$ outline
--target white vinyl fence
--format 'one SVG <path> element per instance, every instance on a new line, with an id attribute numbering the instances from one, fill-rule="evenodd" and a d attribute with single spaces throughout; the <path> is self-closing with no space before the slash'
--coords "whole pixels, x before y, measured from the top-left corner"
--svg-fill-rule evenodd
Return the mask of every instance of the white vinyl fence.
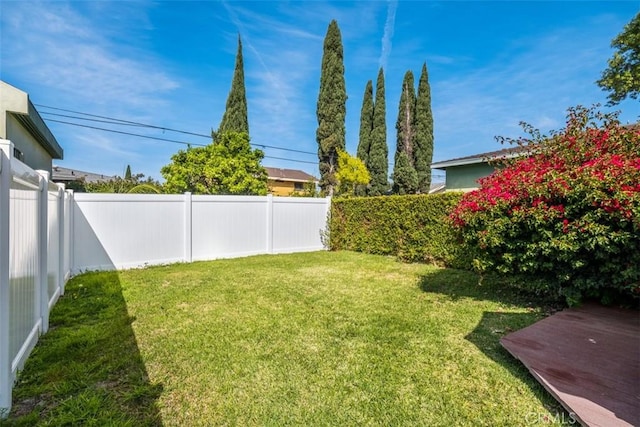
<path id="1" fill-rule="evenodd" d="M 123 269 L 147 265 L 246 256 L 251 255 L 313 251 L 323 249 L 321 234 L 325 229 L 330 199 L 308 198 L 283 198 L 268 196 L 231 196 L 175 195 L 74 193 L 72 228 L 73 226 L 72 273 L 86 270 Z"/>
<path id="2" fill-rule="evenodd" d="M 48 330 L 50 309 L 64 292 L 64 286 L 70 275 L 89 270 L 111 270 L 177 262 L 186 262 L 253 255 L 313 251 L 323 249 L 323 235 L 331 199 L 307 198 L 281 198 L 269 196 L 208 196 L 192 195 L 94 194 L 74 193 L 50 182 L 47 172 L 33 170 L 13 157 L 13 143 L 0 139 L 0 418 L 11 409 L 11 392 L 15 378 L 41 334 Z"/>
<path id="3" fill-rule="evenodd" d="M 9 141 L 0 140 L 0 412 L 7 412 L 11 405 L 11 389 L 18 370 L 22 367 L 38 339 L 39 334 L 48 331 L 49 311 L 63 292 L 65 280 L 69 277 L 69 266 L 64 260 L 65 241 L 70 239 L 66 231 L 64 214 L 69 202 L 65 197 L 63 188 L 49 182 L 47 172 L 42 171 L 36 172 L 18 160 L 12 158 L 13 146 Z"/>

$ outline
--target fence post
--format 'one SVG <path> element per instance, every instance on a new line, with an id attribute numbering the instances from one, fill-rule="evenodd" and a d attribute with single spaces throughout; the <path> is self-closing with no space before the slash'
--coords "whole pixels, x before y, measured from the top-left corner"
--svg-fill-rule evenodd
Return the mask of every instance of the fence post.
<path id="1" fill-rule="evenodd" d="M 74 216 L 75 209 L 74 190 L 66 190 L 69 199 L 68 204 L 68 212 L 67 210 L 68 220 L 67 242 L 69 277 L 70 277 L 74 274 L 75 266 L 75 258 L 74 254 L 75 248 L 75 221 Z"/>
<path id="2" fill-rule="evenodd" d="M 184 225 L 184 260 L 189 263 L 192 262 L 192 192 L 184 192 L 184 218 L 185 216 Z"/>
<path id="3" fill-rule="evenodd" d="M 13 144 L 6 140 L 0 140 L 0 419 L 7 416 L 11 407 L 12 391 L 11 357 L 9 352 L 10 330 L 9 326 L 10 318 L 9 313 L 10 299 L 10 192 L 12 177 L 11 159 L 13 152 Z"/>
<path id="4" fill-rule="evenodd" d="M 273 195 L 268 193 L 267 197 L 266 228 L 267 228 L 266 233 L 267 231 L 266 242 L 266 253 L 271 254 L 273 253 L 273 209 Z"/>
<path id="5" fill-rule="evenodd" d="M 37 241 L 39 266 L 38 270 L 39 304 L 39 313 L 42 321 L 41 332 L 46 334 L 49 324 L 49 310 L 48 305 L 49 301 L 48 292 L 48 190 L 49 172 L 42 170 L 36 170 L 40 176 L 39 184 L 38 209 Z"/>
<path id="6" fill-rule="evenodd" d="M 65 200 L 65 185 L 57 182 L 58 192 L 57 196 L 58 200 L 57 204 L 58 212 L 58 286 L 60 290 L 60 296 L 64 295 L 65 284 L 64 279 L 65 272 L 64 271 L 64 258 L 65 220 L 64 208 Z"/>
<path id="7" fill-rule="evenodd" d="M 332 199 L 331 195 L 325 198 L 326 204 L 325 218 L 326 218 L 324 233 L 322 234 L 324 241 L 322 242 L 325 249 L 327 250 L 331 250 L 330 239 L 331 239 L 330 232 L 331 211 Z"/>

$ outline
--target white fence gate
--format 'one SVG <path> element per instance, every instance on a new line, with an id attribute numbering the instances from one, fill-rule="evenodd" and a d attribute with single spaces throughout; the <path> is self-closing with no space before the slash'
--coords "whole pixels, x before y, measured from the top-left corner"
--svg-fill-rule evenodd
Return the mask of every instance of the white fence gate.
<path id="1" fill-rule="evenodd" d="M 12 156 L 14 147 L 10 141 L 0 140 L 0 416 L 11 408 L 11 391 L 15 378 L 41 334 L 48 330 L 50 310 L 64 290 L 64 285 L 71 275 L 88 270 L 111 270 L 177 262 L 187 262 L 253 255 L 323 250 L 323 235 L 331 198 L 283 198 L 268 196 L 206 196 L 194 195 L 96 194 L 74 193 L 49 182 L 48 172 L 36 172 Z"/>

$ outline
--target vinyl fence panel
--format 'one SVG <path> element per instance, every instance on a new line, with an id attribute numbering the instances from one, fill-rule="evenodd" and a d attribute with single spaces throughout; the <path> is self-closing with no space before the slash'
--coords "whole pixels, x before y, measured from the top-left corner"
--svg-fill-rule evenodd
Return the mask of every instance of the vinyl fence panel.
<path id="1" fill-rule="evenodd" d="M 11 185 L 10 196 L 10 252 L 9 257 L 10 263 L 9 292 L 9 350 L 13 376 L 37 340 L 39 330 L 42 326 L 40 312 L 41 307 L 40 276 L 40 256 L 39 247 L 40 243 L 39 226 L 40 176 L 16 160 L 12 161 L 12 169 L 14 173 Z"/>
<path id="2" fill-rule="evenodd" d="M 73 271 L 120 269 L 182 261 L 184 253 L 184 197 L 180 195 L 120 194 L 98 194 L 74 193 L 73 228 Z"/>
<path id="3" fill-rule="evenodd" d="M 253 196 L 193 196 L 192 215 L 192 252 L 194 260 L 203 260 L 221 258 L 228 258 L 266 253 L 267 243 L 267 224 L 266 215 L 268 206 L 267 197 Z"/>
<path id="4" fill-rule="evenodd" d="M 329 201 L 325 199 L 313 198 L 273 198 L 273 234 L 272 253 L 285 253 L 323 250 L 323 243 L 321 237 L 325 231 L 327 220 Z"/>
<path id="5" fill-rule="evenodd" d="M 47 331 L 49 311 L 62 291 L 63 281 L 61 253 L 63 233 L 62 208 L 62 191 L 55 185 L 48 183 L 48 172 L 33 170 L 13 157 L 13 144 L 6 140 L 0 140 L 0 416 L 5 416 L 11 405 L 11 390 L 18 371 L 22 367 L 38 339 L 39 334 Z"/>

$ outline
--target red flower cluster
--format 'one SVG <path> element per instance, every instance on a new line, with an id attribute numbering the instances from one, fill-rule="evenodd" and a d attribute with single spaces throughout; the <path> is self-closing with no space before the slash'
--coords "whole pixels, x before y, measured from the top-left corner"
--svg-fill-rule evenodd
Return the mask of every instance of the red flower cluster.
<path id="1" fill-rule="evenodd" d="M 508 274 L 525 274 L 567 287 L 578 294 L 614 284 L 631 291 L 640 285 L 640 129 L 622 126 L 615 120 L 604 120 L 603 127 L 593 127 L 593 111 L 579 108 L 570 112 L 567 128 L 551 137 L 527 141 L 528 155 L 501 163 L 492 175 L 480 180 L 480 188 L 465 195 L 450 217 L 465 243 L 477 249 L 476 265 Z"/>

